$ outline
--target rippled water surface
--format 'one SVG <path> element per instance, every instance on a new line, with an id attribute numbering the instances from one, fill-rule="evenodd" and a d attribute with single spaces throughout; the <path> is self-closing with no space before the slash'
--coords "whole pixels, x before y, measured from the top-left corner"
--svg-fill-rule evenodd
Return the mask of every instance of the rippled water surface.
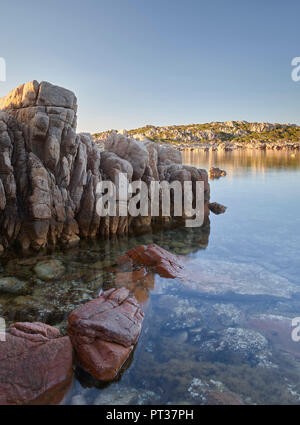
<path id="1" fill-rule="evenodd" d="M 64 333 L 68 313 L 77 306 L 97 296 L 101 289 L 126 285 L 133 291 L 145 310 L 145 319 L 141 336 L 135 352 L 116 381 L 108 385 L 97 382 L 78 369 L 74 383 L 64 402 L 75 404 L 190 404 L 282 403 L 300 404 L 300 343 L 292 340 L 291 319 L 300 315 L 300 154 L 288 152 L 241 151 L 212 153 L 194 150 L 183 152 L 184 162 L 202 168 L 217 166 L 227 171 L 227 177 L 211 181 L 211 199 L 229 207 L 225 215 L 211 216 L 202 228 L 170 230 L 151 235 L 93 243 L 82 243 L 80 247 L 67 252 L 57 252 L 33 258 L 3 260 L 0 264 L 0 277 L 17 277 L 24 286 L 15 294 L 0 294 L 0 313 L 10 322 L 18 320 L 40 320 L 59 327 Z M 189 276 L 185 281 L 165 279 L 151 275 L 136 283 L 122 281 L 114 269 L 115 259 L 134 245 L 156 243 L 174 253 L 185 257 Z M 39 278 L 34 270 L 37 264 L 46 258 L 60 260 L 64 267 L 64 275 L 48 283 Z"/>

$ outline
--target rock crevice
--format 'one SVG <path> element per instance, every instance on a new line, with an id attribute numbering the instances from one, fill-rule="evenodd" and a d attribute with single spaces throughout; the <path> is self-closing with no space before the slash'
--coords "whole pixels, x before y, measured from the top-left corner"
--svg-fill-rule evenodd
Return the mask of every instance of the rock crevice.
<path id="1" fill-rule="evenodd" d="M 130 232 L 150 230 L 153 223 L 158 221 L 148 217 L 100 217 L 96 211 L 96 205 L 100 195 L 96 192 L 98 183 L 106 179 L 115 182 L 120 173 L 126 173 L 129 180 L 141 180 L 149 184 L 154 180 L 204 181 L 206 194 L 204 199 L 209 200 L 209 185 L 206 171 L 182 165 L 181 154 L 171 147 L 163 147 L 147 140 L 139 141 L 126 135 L 113 133 L 108 136 L 102 148 L 93 141 L 91 135 L 86 133 L 76 134 L 77 116 L 77 98 L 71 91 L 45 82 L 33 81 L 22 85 L 0 100 L 0 251 L 18 244 L 23 250 L 31 249 L 38 250 L 50 245 L 61 244 L 71 246 L 82 238 L 103 237 Z"/>

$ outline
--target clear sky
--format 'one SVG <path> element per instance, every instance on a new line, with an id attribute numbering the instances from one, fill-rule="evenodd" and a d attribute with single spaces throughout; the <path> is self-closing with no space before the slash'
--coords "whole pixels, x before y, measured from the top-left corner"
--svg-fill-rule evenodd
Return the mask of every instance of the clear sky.
<path id="1" fill-rule="evenodd" d="M 0 57 L 5 58 L 7 65 L 7 82 L 0 82 L 0 96 L 4 95 L 19 84 L 35 79 L 39 81 L 46 80 L 74 91 L 78 95 L 79 109 L 78 131 L 94 132 L 111 128 L 136 128 L 147 124 L 162 125 L 197 123 L 213 121 L 238 120 L 300 123 L 300 84 L 291 80 L 291 59 L 300 55 L 300 4 L 299 0 L 86 0 L 11 0 L 1 2 Z"/>

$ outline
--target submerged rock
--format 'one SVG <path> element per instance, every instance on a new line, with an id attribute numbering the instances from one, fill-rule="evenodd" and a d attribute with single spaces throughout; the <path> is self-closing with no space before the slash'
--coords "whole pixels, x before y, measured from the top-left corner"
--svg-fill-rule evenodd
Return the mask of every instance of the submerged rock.
<path id="1" fill-rule="evenodd" d="M 115 385 L 110 388 L 104 391 L 100 391 L 100 394 L 96 397 L 94 401 L 94 405 L 147 405 L 152 404 L 159 401 L 159 396 L 152 391 L 118 385 Z"/>
<path id="2" fill-rule="evenodd" d="M 83 305 L 72 312 L 69 317 L 68 333 L 83 368 L 94 377 L 102 381 L 110 381 L 114 379 L 134 348 L 140 334 L 144 315 L 135 299 L 125 287 L 118 289 L 114 289 L 104 292 L 102 296 Z"/>
<path id="3" fill-rule="evenodd" d="M 24 295 L 29 294 L 30 290 L 28 282 L 24 282 L 17 279 L 17 278 L 12 277 L 9 277 L 5 278 L 0 278 L 0 293 L 18 295 Z"/>
<path id="4" fill-rule="evenodd" d="M 292 322 L 292 318 L 285 317 L 277 315 L 267 314 L 262 314 L 250 318 L 248 323 L 249 327 L 253 328 L 261 333 L 278 349 L 284 352 L 289 354 L 298 360 L 300 357 L 300 346 L 299 341 L 294 341 L 292 337 L 293 327 Z"/>
<path id="5" fill-rule="evenodd" d="M 228 390 L 222 382 L 213 380 L 214 379 L 207 380 L 203 380 L 199 378 L 194 378 L 188 388 L 188 392 L 191 398 L 192 399 L 197 400 L 200 404 L 211 405 L 240 405 L 244 404 L 240 396 Z"/>
<path id="6" fill-rule="evenodd" d="M 146 246 L 142 245 L 134 248 L 118 259 L 119 265 L 126 265 L 130 268 L 138 266 L 142 266 L 159 275 L 164 278 L 179 279 L 184 287 L 200 294 L 207 294 L 219 296 L 230 295 L 258 296 L 267 295 L 271 297 L 289 298 L 294 294 L 300 293 L 300 288 L 285 278 L 277 274 L 269 272 L 259 265 L 225 261 L 214 260 L 210 260 L 200 257 L 195 258 L 191 257 L 179 257 L 154 244 Z M 171 282 L 161 280 L 155 289 L 156 292 L 165 285 L 172 285 Z M 179 283 L 174 284 L 177 288 Z"/>
<path id="7" fill-rule="evenodd" d="M 269 360 L 270 355 L 268 341 L 264 336 L 257 332 L 252 330 L 241 328 L 232 328 L 230 327 L 220 332 L 212 332 L 208 339 L 200 342 L 199 350 L 200 358 L 206 358 L 207 355 L 220 361 L 230 362 L 236 360 L 253 362 L 262 366 L 274 366 Z M 198 343 L 197 335 L 193 342 Z"/>
<path id="8" fill-rule="evenodd" d="M 271 297 L 290 298 L 292 295 L 300 292 L 300 287 L 292 283 L 287 279 L 277 274 L 269 272 L 259 265 L 215 260 L 207 260 L 203 258 L 197 258 L 197 260 L 193 260 L 185 264 L 186 276 L 182 281 L 185 286 L 200 293 L 206 293 L 216 295 L 235 294 L 249 296 L 256 296 L 267 295 Z"/>
<path id="9" fill-rule="evenodd" d="M 128 263 L 133 262 L 133 264 L 147 266 L 153 268 L 156 273 L 163 277 L 170 278 L 174 278 L 182 276 L 183 272 L 183 266 L 180 261 L 178 257 L 174 255 L 162 248 L 155 244 L 147 246 L 141 245 L 129 251 L 122 257 L 117 261 L 120 263 Z"/>
<path id="10" fill-rule="evenodd" d="M 72 380 L 72 348 L 69 337 L 61 337 L 58 330 L 42 323 L 15 323 L 6 334 L 6 341 L 0 344 L 0 404 L 5 405 L 28 404 L 58 404 L 64 396 Z"/>
<path id="11" fill-rule="evenodd" d="M 46 260 L 48 261 L 39 262 L 34 268 L 34 270 L 36 274 L 41 280 L 48 281 L 60 278 L 64 273 L 65 272 L 65 268 L 62 263 L 58 260 Z"/>
<path id="12" fill-rule="evenodd" d="M 173 331 L 190 329 L 198 327 L 201 325 L 203 320 L 197 304 L 185 298 L 173 295 L 161 295 L 158 304 L 162 312 L 160 313 L 165 317 L 164 324 L 164 328 L 169 329 Z"/>

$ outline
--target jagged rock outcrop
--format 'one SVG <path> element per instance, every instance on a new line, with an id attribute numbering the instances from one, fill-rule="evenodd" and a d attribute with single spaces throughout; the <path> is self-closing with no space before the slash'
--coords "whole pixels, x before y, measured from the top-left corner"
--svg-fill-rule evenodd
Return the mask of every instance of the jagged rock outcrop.
<path id="1" fill-rule="evenodd" d="M 23 250 L 32 249 L 39 250 L 49 245 L 61 244 L 71 246 L 82 238 L 103 237 L 130 232 L 150 230 L 153 222 L 158 223 L 150 215 L 146 217 L 99 217 L 96 207 L 100 195 L 97 191 L 98 183 L 106 179 L 115 181 L 120 172 L 127 174 L 129 180 L 141 180 L 149 184 L 154 180 L 204 181 L 206 190 L 205 199 L 209 201 L 209 185 L 206 171 L 191 167 L 183 166 L 180 153 L 170 147 L 163 147 L 150 141 L 138 141 L 125 134 L 112 133 L 106 138 L 104 152 L 94 142 L 89 134 L 76 134 L 77 112 L 77 98 L 71 91 L 45 82 L 32 81 L 17 88 L 0 100 L 0 255 L 7 248 L 18 244 Z"/>

